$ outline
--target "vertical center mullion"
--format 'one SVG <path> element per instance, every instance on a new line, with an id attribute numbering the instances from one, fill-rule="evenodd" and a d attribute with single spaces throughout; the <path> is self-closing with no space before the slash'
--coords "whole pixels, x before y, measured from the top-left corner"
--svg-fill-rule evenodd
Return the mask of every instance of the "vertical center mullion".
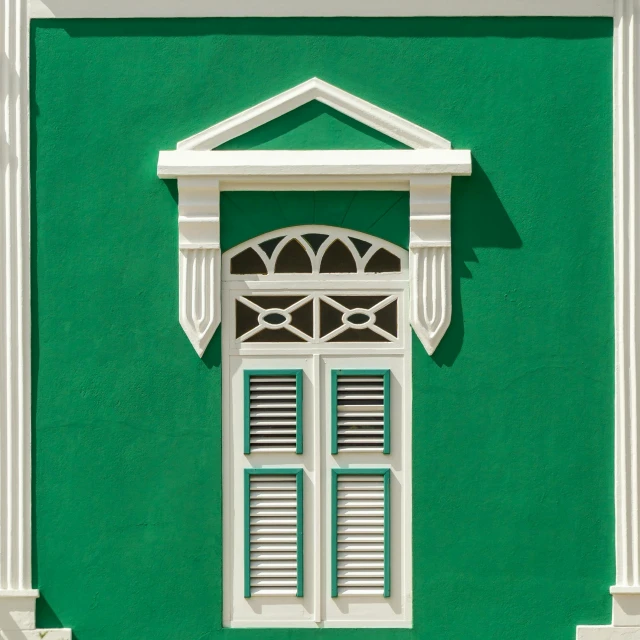
<path id="1" fill-rule="evenodd" d="M 313 560 L 314 600 L 314 619 L 317 623 L 323 620 L 323 564 L 324 557 L 322 541 L 323 534 L 322 501 L 322 492 L 324 472 L 323 465 L 321 433 L 321 366 L 320 355 L 316 353 L 312 357 L 312 399 L 313 405 L 312 410 L 313 414 L 310 426 L 313 434 L 313 465 L 314 469 L 313 498 L 314 508 L 313 512 L 314 550 Z M 316 299 L 314 305 L 318 304 Z"/>

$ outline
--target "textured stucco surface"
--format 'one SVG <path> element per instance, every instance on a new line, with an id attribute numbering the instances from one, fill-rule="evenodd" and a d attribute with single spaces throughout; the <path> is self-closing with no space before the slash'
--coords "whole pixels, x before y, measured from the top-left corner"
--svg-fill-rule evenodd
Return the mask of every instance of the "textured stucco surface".
<path id="1" fill-rule="evenodd" d="M 611 19 L 405 19 L 35 21 L 32 36 L 33 256 L 34 561 L 40 626 L 71 625 L 78 640 L 146 639 L 201 640 L 229 635 L 239 639 L 279 640 L 315 636 L 337 639 L 571 640 L 577 623 L 607 623 L 611 611 L 607 590 L 613 579 L 613 301 L 611 167 Z M 453 193 L 454 312 L 452 326 L 432 360 L 414 338 L 414 630 L 221 631 L 220 335 L 200 362 L 177 323 L 176 188 L 154 176 L 158 150 L 315 75 L 431 129 L 474 153 L 473 177 L 455 179 Z M 273 228 L 316 221 L 349 226 L 407 245 L 408 198 L 397 194 L 234 194 L 222 198 L 222 238 L 225 248 Z M 393 147 L 393 143 L 318 106 L 309 106 L 231 144 L 227 148 Z"/>

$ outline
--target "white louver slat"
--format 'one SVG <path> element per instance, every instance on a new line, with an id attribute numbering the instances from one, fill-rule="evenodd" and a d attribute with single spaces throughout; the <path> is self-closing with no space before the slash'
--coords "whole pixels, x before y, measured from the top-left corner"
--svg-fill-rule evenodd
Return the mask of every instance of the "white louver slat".
<path id="1" fill-rule="evenodd" d="M 300 533 L 302 529 L 301 471 L 295 470 L 279 473 L 264 473 L 248 472 L 246 498 L 248 503 L 245 507 L 246 524 L 245 571 L 245 597 L 260 596 L 301 596 L 302 572 L 301 562 L 302 554 Z"/>
<path id="2" fill-rule="evenodd" d="M 334 471 L 336 475 L 334 482 L 334 570 L 332 596 L 367 595 L 388 597 L 389 593 L 388 575 L 389 524 L 388 519 L 389 508 L 388 499 L 389 471 L 354 474 L 342 471 Z"/>
<path id="3" fill-rule="evenodd" d="M 362 374 L 342 373 L 334 372 L 334 422 L 333 453 L 348 450 L 388 452 L 388 434 L 389 372 L 385 371 Z"/>
<path id="4" fill-rule="evenodd" d="M 245 389 L 246 396 L 245 403 L 245 453 L 256 451 L 289 451 L 301 453 L 301 435 L 299 427 L 301 419 L 301 372 L 283 372 L 255 373 L 247 371 Z"/>

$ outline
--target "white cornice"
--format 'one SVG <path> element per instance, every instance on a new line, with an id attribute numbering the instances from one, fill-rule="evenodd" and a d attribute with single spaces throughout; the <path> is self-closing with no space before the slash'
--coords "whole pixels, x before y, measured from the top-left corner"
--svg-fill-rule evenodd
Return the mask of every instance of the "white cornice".
<path id="1" fill-rule="evenodd" d="M 382 177 L 388 182 L 399 181 L 408 183 L 409 177 L 434 174 L 471 175 L 471 154 L 469 150 L 429 150 L 324 150 L 302 151 L 289 150 L 277 151 L 161 151 L 159 155 L 158 176 L 165 179 L 192 176 L 207 176 L 214 177 L 222 182 L 233 182 L 236 178 L 245 182 L 252 179 L 277 178 L 287 179 L 299 177 L 306 178 L 319 178 L 331 176 L 367 178 L 376 179 Z"/>
<path id="2" fill-rule="evenodd" d="M 452 16 L 612 16 L 614 0 L 446 0 L 396 0 L 392 2 L 384 0 L 270 0 L 190 0 L 30 0 L 30 14 L 32 18 L 115 18 L 164 17 L 313 17 L 365 16 L 374 17 Z"/>

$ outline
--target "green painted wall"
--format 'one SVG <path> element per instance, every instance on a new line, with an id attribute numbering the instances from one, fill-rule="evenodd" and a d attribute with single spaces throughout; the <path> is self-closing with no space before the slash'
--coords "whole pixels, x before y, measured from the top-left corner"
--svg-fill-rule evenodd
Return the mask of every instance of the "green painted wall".
<path id="1" fill-rule="evenodd" d="M 608 623 L 610 614 L 608 587 L 613 581 L 613 343 L 611 115 L 612 22 L 606 19 L 408 19 L 35 21 L 32 40 L 33 200 L 34 567 L 40 625 L 72 626 L 77 640 L 110 640 L 115 637 L 197 640 L 232 636 L 241 640 L 281 640 L 319 635 L 328 639 L 571 640 L 577 623 Z M 474 152 L 473 176 L 453 181 L 453 259 L 454 311 L 451 329 L 432 360 L 414 339 L 414 631 L 221 631 L 220 343 L 218 335 L 200 362 L 177 323 L 176 188 L 155 178 L 157 150 L 315 75 L 429 128 Z M 406 245 L 407 198 L 398 194 L 246 194 L 224 195 L 222 239 L 226 248 L 270 228 L 314 221 L 344 224 Z M 320 106 L 309 106 L 228 146 L 383 148 L 392 144 Z"/>

